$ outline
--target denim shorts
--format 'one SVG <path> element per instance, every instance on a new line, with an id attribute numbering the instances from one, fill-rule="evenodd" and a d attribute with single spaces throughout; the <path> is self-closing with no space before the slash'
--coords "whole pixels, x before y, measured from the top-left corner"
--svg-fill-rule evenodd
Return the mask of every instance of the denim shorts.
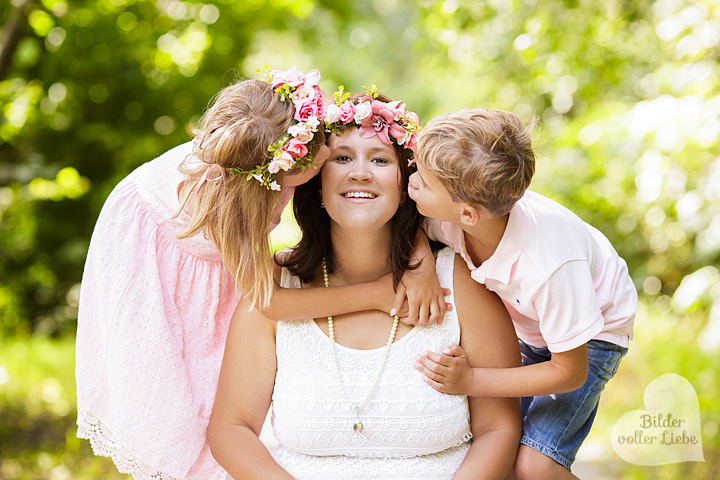
<path id="1" fill-rule="evenodd" d="M 551 458 L 569 470 L 582 443 L 588 435 L 597 411 L 600 395 L 606 384 L 616 373 L 621 359 L 627 352 L 626 348 L 602 340 L 590 340 L 587 345 L 589 367 L 587 380 L 580 388 L 566 393 L 522 398 L 523 434 L 521 442 Z M 551 354 L 547 348 L 535 347 L 520 341 L 523 365 L 536 364 L 550 360 Z"/>

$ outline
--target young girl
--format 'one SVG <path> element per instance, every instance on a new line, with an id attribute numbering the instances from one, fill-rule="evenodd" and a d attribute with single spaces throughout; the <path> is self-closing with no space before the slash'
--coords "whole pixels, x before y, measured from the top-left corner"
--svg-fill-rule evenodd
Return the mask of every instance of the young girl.
<path id="1" fill-rule="evenodd" d="M 91 242 L 81 289 L 77 339 L 78 437 L 89 439 L 96 454 L 112 457 L 120 471 L 141 479 L 220 479 L 225 475 L 211 456 L 205 436 L 230 319 L 242 295 L 253 305 L 268 307 L 273 288 L 271 248 L 268 237 L 296 186 L 315 175 L 329 153 L 320 127 L 325 97 L 318 87 L 320 76 L 316 69 L 305 74 L 295 70 L 267 72 L 265 80 L 240 81 L 222 90 L 200 122 L 200 132 L 194 141 L 179 146 L 135 170 L 115 188 L 101 211 Z M 292 311 L 299 318 L 368 309 L 389 310 L 393 297 L 391 278 L 365 285 L 364 293 L 350 297 L 317 289 L 305 292 L 305 301 L 297 303 Z M 291 309 L 281 305 L 279 311 Z"/>

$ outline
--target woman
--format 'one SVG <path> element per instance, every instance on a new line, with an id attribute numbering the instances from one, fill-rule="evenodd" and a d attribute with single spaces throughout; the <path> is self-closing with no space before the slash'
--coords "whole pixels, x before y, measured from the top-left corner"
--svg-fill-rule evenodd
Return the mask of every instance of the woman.
<path id="1" fill-rule="evenodd" d="M 470 399 L 442 394 L 431 389 L 413 368 L 414 359 L 425 350 L 460 342 L 473 364 L 494 367 L 519 366 L 518 345 L 503 303 L 472 280 L 462 260 L 457 261 L 448 249 L 438 253 L 437 268 L 441 286 L 453 289 L 455 308 L 446 314 L 442 325 L 408 327 L 378 310 L 295 322 L 271 322 L 242 301 L 231 323 L 216 401 L 208 432 L 213 456 L 235 478 L 330 478 L 375 478 L 411 479 L 428 478 L 504 478 L 512 465 L 520 436 L 519 404 L 516 399 Z M 345 116 L 326 117 L 331 154 L 320 175 L 296 191 L 295 212 L 304 237 L 285 261 L 280 285 L 299 288 L 354 285 L 392 273 L 396 279 L 407 268 L 412 242 L 420 217 L 407 193 L 409 147 L 413 142 L 413 116 L 398 102 L 364 96 L 353 100 L 338 99 L 338 106 Z M 273 427 L 279 446 L 271 455 L 257 437 L 272 399 Z"/>

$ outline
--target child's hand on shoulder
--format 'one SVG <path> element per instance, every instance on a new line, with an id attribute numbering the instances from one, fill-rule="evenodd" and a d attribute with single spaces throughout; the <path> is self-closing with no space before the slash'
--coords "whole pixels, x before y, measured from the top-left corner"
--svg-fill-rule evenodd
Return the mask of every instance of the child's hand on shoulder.
<path id="1" fill-rule="evenodd" d="M 406 271 L 402 277 L 393 301 L 393 305 L 390 315 L 398 314 L 402 322 L 408 325 L 425 325 L 435 323 L 441 323 L 444 317 L 445 311 L 452 309 L 452 305 L 445 302 L 444 297 L 450 295 L 450 289 L 441 288 L 436 272 L 434 262 L 423 260 L 416 271 Z M 398 312 L 407 304 L 407 316 L 399 315 Z"/>
<path id="2" fill-rule="evenodd" d="M 468 394 L 474 381 L 474 371 L 469 365 L 466 353 L 459 345 L 452 345 L 445 348 L 442 353 L 438 353 L 427 351 L 417 356 L 414 366 L 423 376 L 423 380 L 434 389 L 443 393 L 454 394 Z"/>

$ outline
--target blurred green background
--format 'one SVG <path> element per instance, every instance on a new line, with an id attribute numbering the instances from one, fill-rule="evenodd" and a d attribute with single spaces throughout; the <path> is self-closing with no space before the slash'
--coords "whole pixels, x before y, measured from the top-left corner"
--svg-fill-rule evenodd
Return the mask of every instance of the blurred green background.
<path id="1" fill-rule="evenodd" d="M 216 92 L 242 74 L 252 77 L 264 63 L 276 68 L 321 69 L 323 90 L 331 94 L 339 83 L 354 92 L 371 83 L 420 114 L 422 121 L 458 108 L 482 106 L 513 111 L 528 122 L 535 114 L 540 120 L 537 173 L 532 188 L 561 202 L 606 234 L 628 263 L 641 299 L 634 342 L 616 377 L 607 388 L 594 429 L 581 450 L 576 473 L 586 479 L 720 479 L 720 157 L 720 4 L 714 1 L 541 0 L 323 0 L 223 0 L 206 2 L 171 0 L 4 0 L 0 5 L 0 391 L 0 479 L 61 479 L 122 478 L 109 460 L 92 456 L 88 443 L 75 439 L 74 344 L 79 284 L 90 235 L 103 201 L 117 182 L 140 164 L 189 139 L 188 131 Z M 705 461 L 646 467 L 626 463 L 612 450 L 609 433 L 623 414 L 643 407 L 643 390 L 655 377 L 674 372 L 690 381 L 698 395 Z M 287 215 L 273 237 L 278 247 L 293 243 L 292 219 Z"/>

